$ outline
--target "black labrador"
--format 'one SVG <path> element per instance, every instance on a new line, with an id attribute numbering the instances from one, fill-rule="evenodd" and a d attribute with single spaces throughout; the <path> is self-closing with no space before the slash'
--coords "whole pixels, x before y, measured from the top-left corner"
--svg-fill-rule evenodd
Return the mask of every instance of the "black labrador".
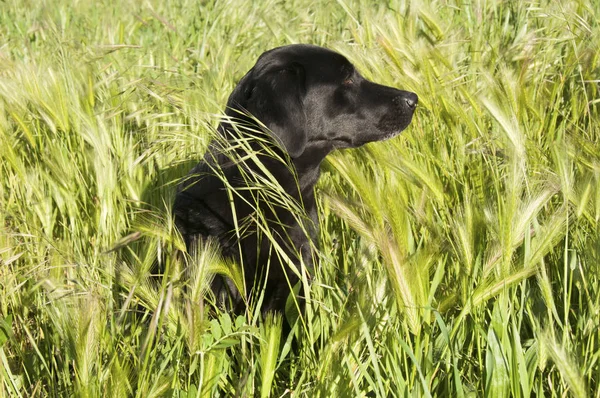
<path id="1" fill-rule="evenodd" d="M 313 265 L 313 249 L 318 229 L 318 220 L 314 189 L 319 176 L 320 164 L 332 150 L 346 148 L 355 148 L 367 143 L 387 139 L 397 135 L 410 124 L 418 99 L 416 94 L 377 84 L 365 79 L 344 56 L 327 49 L 310 45 L 287 45 L 263 53 L 234 89 L 228 100 L 225 119 L 219 124 L 217 137 L 211 144 L 204 158 L 179 186 L 174 205 L 175 222 L 189 250 L 210 237 L 218 242 L 223 256 L 243 265 L 244 286 L 239 289 L 225 276 L 216 275 L 211 286 L 219 305 L 241 312 L 259 289 L 265 288 L 261 309 L 264 314 L 269 311 L 283 312 L 292 288 L 299 282 L 301 269 L 310 271 Z M 275 179 L 291 200 L 305 210 L 305 219 L 287 205 L 261 195 L 260 182 Z M 270 239 L 261 237 L 269 233 Z"/>

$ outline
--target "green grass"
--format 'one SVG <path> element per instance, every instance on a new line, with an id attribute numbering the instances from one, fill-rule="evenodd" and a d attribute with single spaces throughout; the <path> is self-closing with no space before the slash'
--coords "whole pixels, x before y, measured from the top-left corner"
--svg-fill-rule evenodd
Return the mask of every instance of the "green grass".
<path id="1" fill-rule="evenodd" d="M 600 396 L 600 25 L 600 2 L 589 0 L 512 2 L 500 1 L 275 1 L 109 1 L 7 0 L 0 5 L 0 396 L 179 397 L 248 396 L 346 397 L 351 396 L 444 396 L 469 397 Z M 252 313 L 236 319 L 225 313 L 212 317 L 203 297 L 211 271 L 224 269 L 211 246 L 186 259 L 176 253 L 183 243 L 174 230 L 170 210 L 176 184 L 201 156 L 230 91 L 260 53 L 274 46 L 301 42 L 327 46 L 344 54 L 371 80 L 417 92 L 421 100 L 413 124 L 399 138 L 332 155 L 324 165 L 318 191 L 321 214 L 320 265 L 311 287 L 305 322 L 295 328 L 297 343 L 280 336 L 281 318 L 259 323 Z M 150 270 L 158 257 L 170 272 L 153 284 Z"/>

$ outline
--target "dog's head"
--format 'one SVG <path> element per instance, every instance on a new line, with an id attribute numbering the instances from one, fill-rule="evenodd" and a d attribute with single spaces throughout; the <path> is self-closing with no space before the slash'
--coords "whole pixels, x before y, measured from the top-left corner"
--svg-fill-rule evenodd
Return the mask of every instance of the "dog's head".
<path id="1" fill-rule="evenodd" d="M 377 84 L 366 80 L 345 57 L 333 51 L 310 45 L 291 45 L 273 49 L 261 55 L 256 64 L 241 80 L 230 96 L 227 106 L 227 115 L 238 118 L 242 112 L 251 114 L 269 129 L 293 159 L 299 157 L 309 148 L 320 148 L 323 153 L 339 148 L 350 148 L 396 136 L 410 124 L 418 99 L 416 94 Z"/>

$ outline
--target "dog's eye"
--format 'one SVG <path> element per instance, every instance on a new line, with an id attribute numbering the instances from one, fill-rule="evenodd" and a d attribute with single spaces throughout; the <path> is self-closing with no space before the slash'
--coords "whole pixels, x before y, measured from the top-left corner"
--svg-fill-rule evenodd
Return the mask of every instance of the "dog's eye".
<path id="1" fill-rule="evenodd" d="M 350 86 L 354 84 L 354 80 L 352 78 L 348 78 L 346 79 L 341 83 L 345 86 Z"/>

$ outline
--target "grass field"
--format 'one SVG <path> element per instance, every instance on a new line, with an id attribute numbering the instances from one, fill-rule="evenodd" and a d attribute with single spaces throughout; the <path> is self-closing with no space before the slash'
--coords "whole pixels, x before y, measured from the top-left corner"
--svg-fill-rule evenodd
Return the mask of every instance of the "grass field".
<path id="1" fill-rule="evenodd" d="M 470 1 L 238 0 L 121 1 L 5 0 L 0 5 L 0 396 L 21 397 L 208 397 L 219 396 L 394 397 L 536 397 L 549 396 L 600 397 L 600 3 L 594 0 L 528 1 L 474 0 Z M 173 228 L 170 211 L 175 185 L 201 156 L 230 91 L 263 51 L 287 43 L 310 43 L 329 47 L 346 55 L 368 79 L 416 92 L 421 99 L 412 125 L 398 138 L 329 156 L 318 189 L 321 212 L 321 256 L 304 325 L 295 326 L 296 343 L 280 335 L 281 319 L 259 322 L 252 316 L 234 318 L 224 312 L 211 317 L 201 298 L 207 283 L 202 271 L 221 262 L 209 249 L 186 263 L 175 253 L 183 244 Z M 149 270 L 158 257 L 175 270 L 189 266 L 187 278 L 173 271 L 154 284 Z"/>

